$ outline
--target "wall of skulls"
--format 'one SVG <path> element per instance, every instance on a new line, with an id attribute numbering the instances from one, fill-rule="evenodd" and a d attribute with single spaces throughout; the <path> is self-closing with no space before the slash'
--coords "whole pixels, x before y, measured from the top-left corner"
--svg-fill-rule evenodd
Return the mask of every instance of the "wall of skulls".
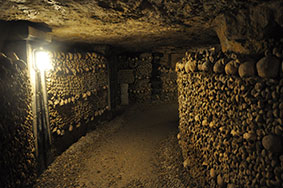
<path id="1" fill-rule="evenodd" d="M 154 54 L 153 68 L 153 72 L 152 87 L 153 92 L 152 93 L 152 98 L 154 102 L 161 103 L 177 103 L 178 93 L 176 79 L 177 81 L 177 75 L 173 68 L 175 67 L 177 60 L 172 57 L 176 56 L 176 52 L 162 50 L 159 52 Z"/>
<path id="2" fill-rule="evenodd" d="M 103 114 L 109 109 L 108 102 L 108 66 L 106 58 L 93 52 L 82 53 L 60 52 L 52 52 L 52 63 L 54 68 L 47 76 L 47 86 L 50 123 L 51 129 L 53 136 L 63 136 L 66 132 L 70 132 L 74 131 L 81 126 L 95 119 Z"/>
<path id="3" fill-rule="evenodd" d="M 120 81 L 120 83 L 129 83 L 129 96 L 130 102 L 136 102 L 140 103 L 147 102 L 177 102 L 177 96 L 178 96 L 176 80 L 177 80 L 177 75 L 175 71 L 168 65 L 170 60 L 167 58 L 161 58 L 159 53 L 158 55 L 150 53 L 144 53 L 137 55 L 128 55 L 119 56 L 118 60 L 119 62 L 119 69 L 122 74 L 123 72 L 122 79 L 124 81 Z"/>
<path id="4" fill-rule="evenodd" d="M 178 94 L 177 83 L 176 84 L 177 77 L 176 72 L 172 69 L 165 66 L 161 66 L 157 69 L 160 73 L 161 87 L 160 86 L 161 91 L 160 96 L 160 100 L 166 102 L 172 102 L 177 101 Z"/>
<path id="5" fill-rule="evenodd" d="M 36 163 L 34 153 L 35 149 L 33 137 L 32 124 L 31 101 L 31 90 L 26 63 L 14 56 L 12 60 L 0 52 L 0 152 L 0 187 L 29 187 L 33 182 L 36 176 Z"/>
<path id="6" fill-rule="evenodd" d="M 118 58 L 119 64 L 119 70 L 131 70 L 133 75 L 130 76 L 134 78 L 127 79 L 131 80 L 129 84 L 129 90 L 128 88 L 129 98 L 130 102 L 133 103 L 138 102 L 136 103 L 150 102 L 151 100 L 151 94 L 152 90 L 150 81 L 152 70 L 152 54 L 148 54 L 147 53 L 137 56 L 121 56 Z M 124 80 L 127 80 L 125 77 Z"/>
<path id="7" fill-rule="evenodd" d="M 272 49 L 259 57 L 242 57 L 238 54 L 224 54 L 215 48 L 201 49 L 188 51 L 185 58 L 176 65 L 178 89 L 179 113 L 180 118 L 178 138 L 183 154 L 185 166 L 199 187 L 283 187 L 283 88 L 283 80 L 282 47 Z"/>

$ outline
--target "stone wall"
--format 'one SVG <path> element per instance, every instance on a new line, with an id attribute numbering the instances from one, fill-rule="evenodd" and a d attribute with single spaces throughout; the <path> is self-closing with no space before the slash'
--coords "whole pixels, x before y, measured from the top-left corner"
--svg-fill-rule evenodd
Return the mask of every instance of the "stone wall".
<path id="1" fill-rule="evenodd" d="M 31 90 L 26 63 L 14 56 L 13 60 L 7 58 L 4 54 L 0 53 L 0 152 L 1 150 L 0 159 L 0 187 L 29 187 L 33 182 L 36 176 L 37 172 L 36 162 L 34 154 L 35 148 L 33 136 L 32 124 L 31 101 Z"/>
<path id="2" fill-rule="evenodd" d="M 187 52 L 185 58 L 175 66 L 178 73 L 178 89 L 179 113 L 180 119 L 178 139 L 183 152 L 184 164 L 198 187 L 246 187 L 283 187 L 283 181 L 283 79 L 282 75 L 283 71 L 281 47 L 278 54 L 273 50 L 267 51 L 265 55 L 261 54 L 255 57 L 243 57 L 239 54 L 224 54 L 216 48 L 201 49 Z"/>
<path id="3" fill-rule="evenodd" d="M 239 9 L 232 12 L 228 11 L 221 12 L 218 16 L 216 16 L 213 22 L 214 28 L 218 36 L 221 46 L 223 52 L 229 51 L 233 51 L 238 53 L 247 54 L 256 54 L 264 52 L 264 50 L 269 49 L 269 43 L 266 39 L 271 37 L 277 41 L 278 41 L 282 38 L 283 28 L 283 18 L 282 20 L 283 4 L 279 1 L 269 1 L 248 7 Z"/>
<path id="4" fill-rule="evenodd" d="M 61 153 L 67 146 L 71 144 L 83 134 L 85 134 L 87 128 L 95 128 L 93 127 L 87 127 L 88 123 L 98 119 L 109 110 L 108 95 L 109 94 L 108 89 L 109 84 L 108 77 L 108 64 L 106 58 L 93 52 L 80 52 L 76 53 L 66 52 L 52 52 L 52 63 L 54 68 L 47 76 L 47 87 L 50 122 L 51 130 L 54 143 L 59 142 L 63 139 L 66 143 L 66 146 L 61 148 L 55 148 Z"/>

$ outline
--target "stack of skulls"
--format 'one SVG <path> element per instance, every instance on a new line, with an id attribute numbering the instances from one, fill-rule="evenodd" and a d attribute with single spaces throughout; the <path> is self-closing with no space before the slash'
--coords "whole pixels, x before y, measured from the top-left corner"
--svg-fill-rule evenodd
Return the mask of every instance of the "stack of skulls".
<path id="1" fill-rule="evenodd" d="M 161 87 L 161 97 L 160 99 L 165 102 L 173 102 L 177 101 L 178 95 L 177 85 L 176 81 L 177 79 L 177 75 L 175 71 L 164 66 L 162 66 L 157 69 L 160 71 Z"/>
<path id="2" fill-rule="evenodd" d="M 16 55 L 12 55 L 11 59 L 6 57 L 3 53 L 0 53 L 0 132 L 0 149 L 1 153 L 0 158 L 0 187 L 28 187 L 32 185 L 34 180 L 36 177 L 36 163 L 34 154 L 35 148 L 32 127 L 31 98 L 31 91 L 26 62 L 18 59 Z"/>
<path id="3" fill-rule="evenodd" d="M 182 59 L 182 62 L 177 62 L 175 71 L 177 72 L 183 70 L 187 73 L 194 72 L 206 72 L 208 73 L 213 72 L 219 74 L 224 74 L 234 76 L 239 76 L 242 78 L 258 76 L 262 78 L 277 78 L 282 77 L 283 65 L 283 50 L 281 46 L 273 48 L 272 50 L 267 50 L 262 58 L 255 60 L 251 57 L 241 57 L 234 53 L 229 54 L 225 54 L 220 51 L 216 50 L 216 48 L 212 48 L 204 50 L 202 49 L 198 51 L 190 51 L 186 53 L 186 57 Z"/>
<path id="4" fill-rule="evenodd" d="M 87 123 L 95 119 L 96 116 L 100 116 L 109 109 L 108 104 L 108 79 L 107 60 L 102 56 L 92 52 L 83 53 L 59 52 L 52 52 L 52 61 L 54 69 L 47 76 L 47 84 L 48 100 L 50 119 L 50 124 L 52 132 L 56 135 L 64 135 L 66 131 L 73 131 L 76 126 L 76 128 L 80 127 L 82 122 Z"/>
<path id="5" fill-rule="evenodd" d="M 138 57 L 128 57 L 126 63 L 125 62 L 121 62 L 122 65 L 123 63 L 123 67 L 127 69 L 133 70 L 134 74 L 134 82 L 130 84 L 129 85 L 129 96 L 131 101 L 142 103 L 143 102 L 149 102 L 151 99 L 151 85 L 150 81 L 152 69 L 152 54 L 147 53 L 143 53 Z"/>
<path id="6" fill-rule="evenodd" d="M 74 75 L 87 73 L 91 72 L 94 73 L 98 72 L 102 69 L 106 70 L 107 67 L 106 62 L 107 61 L 105 57 L 100 55 L 93 52 L 82 53 L 76 52 L 78 53 L 64 52 L 52 52 L 51 55 L 53 60 L 53 64 L 54 68 L 53 73 L 59 75 L 63 74 L 64 75 Z"/>
<path id="7" fill-rule="evenodd" d="M 178 139 L 183 153 L 184 165 L 197 181 L 199 187 L 248 187 L 283 187 L 283 79 L 279 76 L 283 74 L 282 66 L 282 48 L 276 47 L 281 50 L 274 50 L 270 52 L 266 52 L 265 56 L 257 61 L 249 60 L 240 61 L 235 54 L 226 55 L 219 51 L 212 49 L 188 52 L 183 60 L 176 65 L 178 89 L 179 113 L 180 119 Z"/>

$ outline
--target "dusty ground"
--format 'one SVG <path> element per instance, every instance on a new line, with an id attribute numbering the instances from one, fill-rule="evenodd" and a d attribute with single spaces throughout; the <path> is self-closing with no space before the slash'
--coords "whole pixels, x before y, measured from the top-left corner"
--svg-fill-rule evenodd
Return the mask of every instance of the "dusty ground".
<path id="1" fill-rule="evenodd" d="M 109 122 L 99 126 L 96 130 L 87 134 L 54 161 L 53 163 L 41 176 L 34 187 L 77 187 L 96 188 L 117 187 L 121 188 L 140 187 L 152 188 L 155 187 L 166 187 L 175 188 L 187 187 L 189 178 L 182 166 L 182 161 L 181 152 L 176 138 L 178 123 L 178 118 L 177 105 L 166 105 L 152 105 L 132 106 L 122 115 Z"/>

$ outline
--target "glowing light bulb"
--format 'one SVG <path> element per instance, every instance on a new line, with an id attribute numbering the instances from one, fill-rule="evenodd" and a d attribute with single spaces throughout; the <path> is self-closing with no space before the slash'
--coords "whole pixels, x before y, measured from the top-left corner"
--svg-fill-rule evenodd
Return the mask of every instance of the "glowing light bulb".
<path id="1" fill-rule="evenodd" d="M 51 59 L 48 52 L 44 51 L 36 51 L 35 54 L 35 64 L 36 68 L 42 72 L 50 70 L 53 68 L 51 63 Z"/>

